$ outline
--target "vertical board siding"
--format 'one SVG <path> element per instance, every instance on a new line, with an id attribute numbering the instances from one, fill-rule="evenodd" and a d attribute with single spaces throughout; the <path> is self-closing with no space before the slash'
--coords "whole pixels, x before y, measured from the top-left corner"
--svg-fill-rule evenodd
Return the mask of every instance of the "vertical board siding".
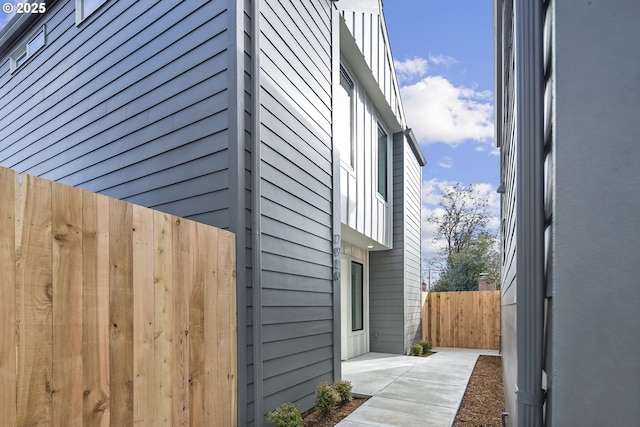
<path id="1" fill-rule="evenodd" d="M 75 1 L 57 3 L 33 25 L 46 25 L 46 45 L 38 54 L 12 74 L 0 73 L 0 165 L 39 176 L 187 217 L 195 216 L 211 224 L 225 228 L 229 226 L 227 197 L 218 196 L 229 186 L 227 151 L 230 137 L 227 133 L 229 97 L 228 92 L 229 39 L 227 2 L 153 2 L 107 2 L 79 26 L 75 25 Z M 0 63 L 7 64 L 11 49 L 0 58 Z M 215 204 L 206 202 L 213 197 Z"/>
<path id="2" fill-rule="evenodd" d="M 423 306 L 423 329 L 422 338 L 431 340 L 435 346 L 465 348 L 488 349 L 498 349 L 498 339 L 500 332 L 500 291 L 466 291 L 464 292 L 429 292 Z"/>
<path id="3" fill-rule="evenodd" d="M 260 9 L 260 105 L 261 199 L 262 289 L 261 314 L 270 321 L 262 327 L 262 348 L 283 348 L 287 351 L 264 351 L 261 362 L 262 378 L 253 379 L 261 382 L 264 400 L 261 404 L 264 413 L 287 401 L 296 401 L 304 411 L 312 406 L 314 390 L 319 381 L 333 381 L 333 356 L 322 336 L 334 333 L 331 319 L 322 311 L 314 311 L 312 307 L 332 306 L 332 218 L 331 85 L 330 1 L 300 2 L 269 0 Z M 307 317 L 300 319 L 299 308 L 309 309 Z M 315 353 L 317 357 L 300 357 L 304 350 Z"/>
<path id="4" fill-rule="evenodd" d="M 16 172 L 0 167 L 0 186 L 3 196 L 0 206 L 0 230 L 4 237 L 0 246 L 1 292 L 6 298 L 0 312 L 7 334 L 0 353 L 0 378 L 5 392 L 0 395 L 3 425 L 179 425 L 190 426 L 235 425 L 237 415 L 236 384 L 235 239 L 231 233 L 100 195 L 24 174 L 20 186 Z"/>
<path id="5" fill-rule="evenodd" d="M 399 88 L 394 67 L 383 13 L 376 5 L 371 10 L 361 11 L 342 10 L 341 12 L 348 28 L 380 88 L 388 104 L 393 111 L 399 123 L 405 123 L 404 113 L 398 101 L 399 97 Z M 337 8 L 344 6 L 338 3 Z"/>
<path id="6" fill-rule="evenodd" d="M 357 75 L 349 74 L 354 83 L 353 100 L 354 128 L 353 134 L 354 140 L 355 164 L 353 169 L 345 164 L 341 164 L 341 177 L 340 182 L 342 198 L 342 209 L 341 221 L 355 230 L 388 247 L 392 246 L 393 237 L 390 228 L 393 224 L 385 219 L 391 215 L 391 203 L 383 201 L 377 192 L 377 136 L 379 123 L 383 124 L 373 102 L 367 94 Z M 393 145 L 392 137 L 388 134 L 388 144 Z"/>

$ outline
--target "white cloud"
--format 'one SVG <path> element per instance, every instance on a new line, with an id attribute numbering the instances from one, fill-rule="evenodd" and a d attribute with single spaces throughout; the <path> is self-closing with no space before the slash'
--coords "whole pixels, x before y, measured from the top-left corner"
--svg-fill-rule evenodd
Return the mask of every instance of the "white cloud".
<path id="1" fill-rule="evenodd" d="M 454 186 L 456 182 L 452 181 L 438 180 L 436 178 L 425 181 L 422 182 L 422 187 L 421 196 L 422 204 L 434 207 L 436 206 L 440 198 L 441 193 L 447 189 Z"/>
<path id="2" fill-rule="evenodd" d="M 480 183 L 475 185 L 476 194 L 483 197 L 486 197 L 488 201 L 488 207 L 491 215 L 487 227 L 489 230 L 497 233 L 500 229 L 500 195 L 496 191 L 496 187 L 487 183 Z"/>
<path id="3" fill-rule="evenodd" d="M 444 156 L 438 163 L 438 167 L 439 166 L 446 169 L 450 169 L 453 165 L 453 160 L 452 158 L 448 156 Z"/>
<path id="4" fill-rule="evenodd" d="M 445 65 L 447 66 L 453 63 L 458 62 L 452 57 L 447 56 L 443 55 L 430 55 L 429 58 L 429 62 L 438 65 Z"/>
<path id="5" fill-rule="evenodd" d="M 430 65 L 443 66 L 447 67 L 457 61 L 452 57 L 441 55 L 430 55 L 428 59 L 417 57 L 410 59 L 405 59 L 404 61 L 394 60 L 394 64 L 397 77 L 400 84 L 403 85 L 414 83 L 425 76 L 429 69 Z"/>
<path id="6" fill-rule="evenodd" d="M 489 155 L 494 156 L 500 156 L 500 149 L 491 143 L 487 143 L 487 144 L 478 145 L 475 147 L 475 151 L 484 153 L 488 152 Z"/>
<path id="7" fill-rule="evenodd" d="M 493 138 L 493 106 L 491 100 L 493 94 L 489 91 L 479 91 L 474 88 L 460 87 L 455 86 L 442 76 L 428 76 L 414 84 L 401 87 L 401 93 L 408 123 L 420 141 L 424 143 L 431 143 L 442 142 L 454 146 L 459 144 L 466 140 L 472 140 L 484 143 L 490 143 Z"/>
<path id="8" fill-rule="evenodd" d="M 412 81 L 416 78 L 420 78 L 424 76 L 427 72 L 428 66 L 428 61 L 425 59 L 417 57 L 411 59 L 407 59 L 403 61 L 394 60 L 394 64 L 397 76 L 400 83 Z"/>

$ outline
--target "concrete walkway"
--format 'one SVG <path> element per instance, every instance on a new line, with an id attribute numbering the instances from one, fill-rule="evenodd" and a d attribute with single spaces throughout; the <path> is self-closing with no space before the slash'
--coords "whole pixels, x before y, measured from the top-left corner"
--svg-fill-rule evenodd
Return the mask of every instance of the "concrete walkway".
<path id="1" fill-rule="evenodd" d="M 498 355 L 497 351 L 448 348 L 435 348 L 437 353 L 425 358 L 379 353 L 369 353 L 342 363 L 342 378 L 352 382 L 354 394 L 373 396 L 369 400 L 336 426 L 344 427 L 389 426 L 405 427 L 417 425 L 451 427 L 477 359 L 479 355 Z"/>

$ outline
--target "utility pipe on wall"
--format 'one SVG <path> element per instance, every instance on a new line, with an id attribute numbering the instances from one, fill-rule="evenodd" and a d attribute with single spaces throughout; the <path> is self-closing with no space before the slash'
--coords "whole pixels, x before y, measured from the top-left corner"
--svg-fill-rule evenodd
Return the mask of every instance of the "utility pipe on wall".
<path id="1" fill-rule="evenodd" d="M 544 278 L 544 122 L 543 95 L 544 81 L 543 58 L 543 2 L 539 0 L 528 2 L 515 2 L 516 32 L 517 107 L 516 226 L 517 256 L 516 261 L 517 278 L 516 283 L 517 305 L 516 311 L 517 331 L 517 424 L 521 427 L 535 427 L 542 426 L 545 393 L 542 389 L 542 377 L 545 285 Z"/>

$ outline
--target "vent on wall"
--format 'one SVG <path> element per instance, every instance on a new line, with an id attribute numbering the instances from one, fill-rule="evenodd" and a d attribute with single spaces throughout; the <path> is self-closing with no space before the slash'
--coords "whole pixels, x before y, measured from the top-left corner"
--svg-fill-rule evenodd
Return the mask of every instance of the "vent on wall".
<path id="1" fill-rule="evenodd" d="M 46 42 L 46 37 L 45 26 L 43 25 L 28 38 L 26 42 L 22 44 L 11 54 L 10 61 L 10 72 L 13 73 L 24 64 L 33 56 L 45 46 Z"/>

